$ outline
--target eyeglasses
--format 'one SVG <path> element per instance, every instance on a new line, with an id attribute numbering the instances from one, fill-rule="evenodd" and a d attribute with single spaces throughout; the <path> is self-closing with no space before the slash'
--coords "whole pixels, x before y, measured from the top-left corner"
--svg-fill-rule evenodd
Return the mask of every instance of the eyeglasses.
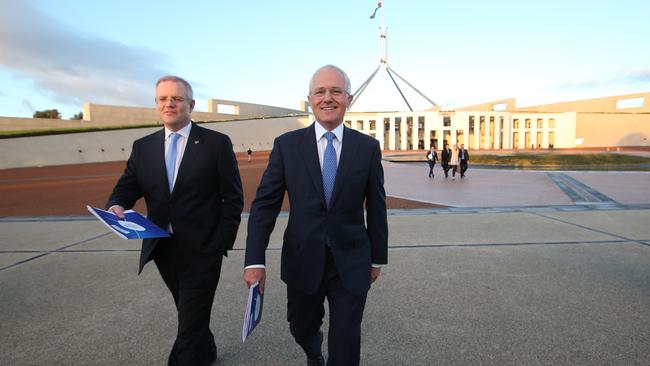
<path id="1" fill-rule="evenodd" d="M 340 88 L 334 87 L 336 88 L 325 89 L 327 88 L 319 88 L 311 92 L 310 96 L 313 98 L 320 99 L 324 98 L 326 95 L 328 91 L 330 95 L 330 96 L 335 99 L 343 99 L 345 95 L 345 94 L 349 94 L 346 91 Z"/>
<path id="2" fill-rule="evenodd" d="M 170 101 L 175 104 L 181 103 L 185 102 L 186 99 L 182 97 L 178 96 L 169 96 L 171 97 L 165 96 L 160 96 L 162 97 L 158 97 L 155 99 L 156 103 L 160 104 L 164 104 Z"/>

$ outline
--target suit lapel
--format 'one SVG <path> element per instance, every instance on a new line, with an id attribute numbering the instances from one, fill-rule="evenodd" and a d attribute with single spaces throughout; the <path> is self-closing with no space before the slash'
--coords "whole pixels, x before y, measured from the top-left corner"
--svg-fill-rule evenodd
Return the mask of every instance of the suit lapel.
<path id="1" fill-rule="evenodd" d="M 153 143 L 154 144 L 150 150 L 154 152 L 153 161 L 159 163 L 153 165 L 154 171 L 152 178 L 158 177 L 160 181 L 164 181 L 164 186 L 168 187 L 168 183 L 165 161 L 165 128 L 159 131 Z"/>
<path id="2" fill-rule="evenodd" d="M 314 125 L 314 124 L 304 130 L 303 138 L 301 144 L 301 148 L 302 154 L 308 173 L 311 178 L 315 188 L 321 198 L 321 201 L 324 207 L 325 205 L 324 193 L 322 183 L 322 172 L 321 172 Z"/>
<path id="3" fill-rule="evenodd" d="M 351 132 L 347 127 L 344 127 L 343 134 L 343 138 L 344 144 L 342 141 L 340 160 L 337 167 L 337 172 L 334 186 L 330 205 L 333 206 L 342 188 L 345 177 L 350 167 L 353 163 L 357 154 L 359 146 L 357 142 L 357 136 Z"/>
<path id="4" fill-rule="evenodd" d="M 200 127 L 192 122 L 192 126 L 190 132 L 179 168 L 172 192 L 176 191 L 183 183 L 183 179 L 191 170 L 192 166 L 196 159 L 201 148 L 201 138 L 203 134 Z"/>

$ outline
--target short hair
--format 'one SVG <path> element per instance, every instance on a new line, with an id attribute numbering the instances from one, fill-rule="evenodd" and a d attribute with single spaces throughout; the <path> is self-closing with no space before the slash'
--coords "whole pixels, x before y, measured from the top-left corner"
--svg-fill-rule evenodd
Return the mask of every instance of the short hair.
<path id="1" fill-rule="evenodd" d="M 189 82 L 182 78 L 177 76 L 171 75 L 167 75 L 162 77 L 156 82 L 156 89 L 160 83 L 166 81 L 171 81 L 181 83 L 185 86 L 188 92 L 187 98 L 190 103 L 193 99 L 193 90 Z"/>
<path id="2" fill-rule="evenodd" d="M 312 76 L 309 83 L 309 88 L 308 95 L 310 95 L 312 90 L 313 82 L 316 75 L 321 71 L 325 69 L 332 69 L 338 72 L 344 77 L 345 83 L 344 88 L 346 92 L 350 95 L 351 95 L 351 84 L 349 78 L 345 72 L 337 66 L 330 64 L 327 65 L 323 66 L 316 70 Z"/>

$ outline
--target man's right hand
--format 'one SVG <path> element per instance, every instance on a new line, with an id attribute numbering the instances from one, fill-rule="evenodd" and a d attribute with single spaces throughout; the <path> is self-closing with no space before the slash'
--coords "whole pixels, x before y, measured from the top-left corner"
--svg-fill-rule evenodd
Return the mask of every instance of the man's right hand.
<path id="1" fill-rule="evenodd" d="M 264 292 L 265 278 L 266 277 L 264 268 L 249 268 L 244 270 L 243 278 L 248 288 L 255 283 L 259 281 L 259 288 L 261 295 Z"/>
<path id="2" fill-rule="evenodd" d="M 107 210 L 110 212 L 114 214 L 120 219 L 124 219 L 124 208 L 121 206 L 117 205 L 113 205 Z"/>

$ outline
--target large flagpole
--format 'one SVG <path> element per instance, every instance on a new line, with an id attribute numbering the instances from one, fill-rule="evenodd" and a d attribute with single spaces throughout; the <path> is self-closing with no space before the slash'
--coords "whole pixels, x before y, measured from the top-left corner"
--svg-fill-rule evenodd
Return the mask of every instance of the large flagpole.
<path id="1" fill-rule="evenodd" d="M 384 0 L 378 0 L 377 5 L 370 17 L 370 19 L 375 19 L 378 11 L 381 11 L 381 24 L 379 28 L 379 57 L 380 61 L 379 65 L 360 87 L 357 89 L 353 95 L 353 99 L 349 107 L 352 107 L 357 100 L 376 75 L 378 71 L 382 70 L 386 72 L 401 97 L 405 103 L 409 111 L 413 111 L 413 109 L 396 80 L 393 74 L 405 83 L 411 88 L 435 107 L 437 106 L 435 103 L 398 74 L 388 66 L 387 45 L 387 26 L 385 25 L 384 6 Z"/>

